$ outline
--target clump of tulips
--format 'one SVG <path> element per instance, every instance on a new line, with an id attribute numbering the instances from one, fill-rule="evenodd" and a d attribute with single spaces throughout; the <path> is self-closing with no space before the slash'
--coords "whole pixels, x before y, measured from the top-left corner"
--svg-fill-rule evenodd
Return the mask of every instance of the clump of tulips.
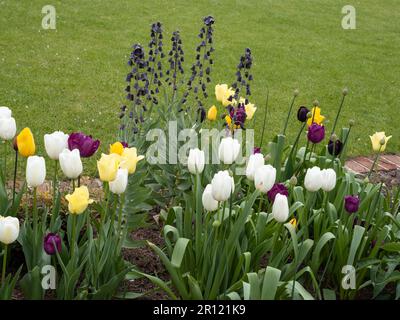
<path id="1" fill-rule="evenodd" d="M 117 142 L 110 146 L 110 154 L 102 154 L 97 163 L 100 178 L 104 184 L 104 196 L 96 205 L 96 211 L 90 210 L 90 205 L 94 203 L 88 188 L 80 183 L 83 167 L 82 159 L 94 156 L 100 145 L 100 141 L 82 133 L 73 133 L 69 135 L 59 131 L 44 135 L 44 145 L 49 161 L 54 161 L 54 172 L 52 176 L 53 192 L 53 205 L 50 209 L 39 203 L 38 188 L 45 183 L 47 174 L 45 157 L 36 154 L 37 150 L 33 134 L 29 128 L 25 128 L 16 136 L 16 123 L 9 108 L 0 107 L 1 136 L 5 145 L 1 185 L 3 195 L 7 196 L 7 179 L 10 175 L 6 166 L 6 155 L 11 147 L 15 150 L 14 180 L 11 199 L 1 199 L 6 202 L 0 220 L 0 242 L 4 244 L 1 274 L 0 298 L 9 299 L 20 275 L 21 267 L 13 277 L 7 274 L 7 263 L 12 255 L 12 244 L 18 241 L 24 253 L 27 272 L 19 282 L 26 298 L 33 299 L 43 299 L 45 290 L 42 283 L 42 268 L 50 264 L 62 275 L 57 278 L 56 290 L 58 299 L 72 299 L 78 296 L 89 298 L 111 298 L 129 269 L 122 257 L 121 250 L 127 232 L 124 194 L 128 185 L 128 175 L 134 174 L 138 163 L 144 157 L 137 154 L 136 148 L 129 148 L 125 142 Z M 19 191 L 15 190 L 18 164 L 21 159 L 26 162 L 25 183 Z M 32 194 L 32 205 L 26 207 L 21 228 L 19 219 L 23 213 L 20 202 L 24 192 Z M 62 194 L 58 187 L 60 178 L 59 167 L 65 177 L 71 181 L 69 192 Z M 68 202 L 68 211 L 65 216 L 60 208 L 62 197 Z M 101 261 L 110 261 L 105 266 Z"/>

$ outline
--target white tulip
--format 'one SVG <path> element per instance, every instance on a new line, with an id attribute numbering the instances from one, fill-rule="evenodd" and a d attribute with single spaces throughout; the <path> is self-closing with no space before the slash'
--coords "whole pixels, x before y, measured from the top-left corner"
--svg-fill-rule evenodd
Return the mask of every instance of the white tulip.
<path id="1" fill-rule="evenodd" d="M 188 164 L 188 169 L 191 174 L 201 173 L 204 169 L 205 163 L 205 156 L 204 151 L 200 150 L 197 148 L 193 149 L 192 148 L 189 152 L 188 161 L 187 166 Z"/>
<path id="2" fill-rule="evenodd" d="M 36 187 L 39 186 L 44 183 L 46 175 L 46 169 L 45 160 L 43 157 L 37 156 L 29 156 L 27 160 L 26 171 L 26 179 L 28 186 L 32 187 Z"/>
<path id="3" fill-rule="evenodd" d="M 253 154 L 249 157 L 246 169 L 246 175 L 249 180 L 253 181 L 256 169 L 264 165 L 264 156 L 260 153 L 255 153 L 257 154 Z"/>
<path id="4" fill-rule="evenodd" d="M 257 189 L 264 193 L 268 192 L 273 186 L 275 182 L 276 178 L 276 169 L 270 165 L 263 165 L 256 169 L 254 175 L 254 181 L 256 189 Z"/>
<path id="5" fill-rule="evenodd" d="M 0 117 L 0 138 L 3 140 L 10 140 L 14 138 L 16 133 L 16 123 L 14 118 L 10 117 L 9 118 L 3 117 L 5 118 Z"/>
<path id="6" fill-rule="evenodd" d="M 222 139 L 219 146 L 218 155 L 220 160 L 225 164 L 232 164 L 237 158 L 239 154 L 240 150 L 240 144 L 238 140 L 231 137 L 227 137 Z"/>
<path id="7" fill-rule="evenodd" d="M 68 135 L 60 131 L 56 131 L 51 134 L 45 134 L 44 137 L 44 142 L 46 151 L 50 159 L 55 160 L 59 160 L 59 156 L 62 151 L 67 148 L 68 148 Z"/>
<path id="8" fill-rule="evenodd" d="M 0 108 L 0 118 L 11 118 L 12 114 L 12 112 L 8 107 L 2 106 Z"/>
<path id="9" fill-rule="evenodd" d="M 214 176 L 211 182 L 212 188 L 212 195 L 215 200 L 220 201 L 226 201 L 234 191 L 234 181 L 227 170 L 223 171 L 220 171 L 214 175 Z"/>
<path id="10" fill-rule="evenodd" d="M 109 182 L 110 191 L 115 194 L 120 194 L 124 193 L 127 187 L 128 179 L 128 170 L 126 169 L 118 169 L 116 177 L 114 181 Z"/>
<path id="11" fill-rule="evenodd" d="M 320 168 L 316 166 L 312 167 L 314 168 L 309 168 L 306 173 L 304 181 L 304 185 L 307 190 L 311 192 L 315 192 L 319 190 L 322 186 L 322 177 Z"/>
<path id="12" fill-rule="evenodd" d="M 1 217 L 0 215 L 0 242 L 7 245 L 13 243 L 18 237 L 20 228 L 19 221 L 17 218 L 8 216 L 6 217 Z"/>
<path id="13" fill-rule="evenodd" d="M 282 223 L 286 221 L 288 219 L 289 213 L 289 208 L 288 201 L 286 196 L 278 193 L 275 198 L 272 209 L 272 215 L 275 220 Z"/>
<path id="14" fill-rule="evenodd" d="M 83 167 L 78 148 L 71 151 L 68 149 L 64 149 L 60 154 L 59 156 L 60 166 L 64 174 L 70 179 L 77 179 L 81 174 L 83 170 Z"/>
<path id="15" fill-rule="evenodd" d="M 204 190 L 202 196 L 202 203 L 205 210 L 210 211 L 214 211 L 218 209 L 218 201 L 215 200 L 212 194 L 212 185 L 210 184 L 208 184 Z"/>
<path id="16" fill-rule="evenodd" d="M 324 191 L 328 192 L 334 189 L 336 185 L 336 173 L 333 169 L 329 168 L 327 169 L 325 169 L 321 170 L 322 188 Z"/>

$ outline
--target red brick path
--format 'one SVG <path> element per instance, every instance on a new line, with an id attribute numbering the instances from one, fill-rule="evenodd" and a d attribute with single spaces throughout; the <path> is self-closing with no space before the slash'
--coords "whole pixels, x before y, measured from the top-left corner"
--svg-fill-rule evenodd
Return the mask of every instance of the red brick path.
<path id="1" fill-rule="evenodd" d="M 374 156 L 364 157 L 360 156 L 360 157 L 353 158 L 346 161 L 345 166 L 348 169 L 357 173 L 365 173 L 369 172 L 375 159 Z M 382 171 L 389 171 L 393 170 L 400 169 L 400 155 L 391 155 L 381 155 L 377 164 L 375 167 L 375 170 Z"/>

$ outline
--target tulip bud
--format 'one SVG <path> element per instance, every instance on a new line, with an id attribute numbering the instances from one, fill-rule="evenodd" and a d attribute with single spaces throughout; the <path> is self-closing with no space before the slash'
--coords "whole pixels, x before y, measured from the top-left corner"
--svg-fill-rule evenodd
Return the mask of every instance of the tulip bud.
<path id="1" fill-rule="evenodd" d="M 68 202 L 68 209 L 71 214 L 76 214 L 78 215 L 84 212 L 87 208 L 89 204 L 93 203 L 93 200 L 89 198 L 89 191 L 87 187 L 86 186 L 82 186 L 77 188 L 76 188 L 72 194 L 67 194 L 65 197 Z"/>
<path id="2" fill-rule="evenodd" d="M 311 192 L 315 192 L 319 190 L 322 186 L 322 177 L 320 168 L 316 166 L 312 168 L 307 169 L 306 175 L 304 181 L 304 185 L 307 190 Z"/>
<path id="3" fill-rule="evenodd" d="M 289 181 L 290 185 L 295 186 L 297 185 L 298 181 L 296 176 L 295 175 L 291 177 Z"/>
<path id="4" fill-rule="evenodd" d="M 13 140 L 13 148 L 17 153 L 18 151 L 18 147 L 17 138 L 16 136 Z"/>
<path id="5" fill-rule="evenodd" d="M 325 128 L 323 125 L 319 125 L 316 123 L 314 123 L 310 125 L 308 129 L 307 137 L 309 141 L 315 144 L 320 142 L 324 139 L 325 135 Z"/>
<path id="6" fill-rule="evenodd" d="M 61 238 L 58 234 L 52 233 L 48 233 L 44 238 L 43 242 L 43 246 L 44 250 L 48 255 L 52 255 L 56 254 L 56 250 L 57 252 L 61 252 Z"/>
<path id="7" fill-rule="evenodd" d="M 11 118 L 12 114 L 12 112 L 8 107 L 2 106 L 0 108 L 0 118 Z"/>
<path id="8" fill-rule="evenodd" d="M 17 218 L 8 216 L 6 217 L 1 217 L 0 215 L 0 242 L 1 242 L 6 245 L 13 243 L 18 237 L 20 228 L 19 221 Z"/>
<path id="9" fill-rule="evenodd" d="M 121 162 L 121 158 L 119 155 L 115 154 L 105 155 L 107 154 L 102 154 L 100 160 L 97 161 L 97 166 L 99 173 L 100 180 L 104 182 L 109 182 L 115 180 L 119 166 Z"/>
<path id="10" fill-rule="evenodd" d="M 246 169 L 246 175 L 248 179 L 252 181 L 254 180 L 254 176 L 256 169 L 264 165 L 264 157 L 261 153 L 258 153 L 250 155 Z"/>
<path id="11" fill-rule="evenodd" d="M 0 118 L 0 138 L 3 140 L 10 140 L 14 138 L 16 133 L 16 123 L 14 118 L 10 117 L 11 118 Z"/>
<path id="12" fill-rule="evenodd" d="M 270 165 L 264 165 L 256 169 L 254 176 L 254 180 L 256 189 L 257 189 L 264 193 L 268 192 L 273 186 L 275 182 L 276 178 L 276 169 Z"/>
<path id="13" fill-rule="evenodd" d="M 278 193 L 275 198 L 272 208 L 272 215 L 275 220 L 282 223 L 286 221 L 288 219 L 289 213 L 289 208 L 288 201 L 286 196 Z"/>
<path id="14" fill-rule="evenodd" d="M 212 225 L 214 228 L 218 228 L 221 224 L 222 223 L 218 220 L 215 220 L 212 224 Z"/>
<path id="15" fill-rule="evenodd" d="M 322 184 L 321 188 L 326 192 L 328 192 L 334 189 L 336 185 L 336 173 L 333 169 L 329 168 L 327 169 L 325 169 L 321 170 L 321 174 Z"/>
<path id="16" fill-rule="evenodd" d="M 202 199 L 202 203 L 205 210 L 210 211 L 214 211 L 218 209 L 218 201 L 215 200 L 212 195 L 212 185 L 210 184 L 208 184 L 204 190 L 203 192 Z"/>
<path id="17" fill-rule="evenodd" d="M 188 164 L 188 169 L 191 174 L 200 174 L 204 170 L 205 162 L 205 156 L 204 151 L 200 150 L 197 148 L 189 150 Z"/>
<path id="18" fill-rule="evenodd" d="M 26 179 L 28 186 L 32 187 L 36 187 L 44 183 L 45 179 L 46 173 L 45 159 L 43 157 L 35 156 L 29 156 L 27 160 L 26 173 Z"/>
<path id="19" fill-rule="evenodd" d="M 62 151 L 67 148 L 68 148 L 68 140 L 69 136 L 60 131 L 56 131 L 51 134 L 45 134 L 44 137 L 44 142 L 46 151 L 50 159 L 55 160 L 59 160 L 59 156 Z"/>
<path id="20" fill-rule="evenodd" d="M 239 154 L 240 150 L 240 144 L 237 139 L 233 139 L 232 137 L 226 137 L 221 140 L 219 147 L 218 156 L 219 154 L 219 159 L 225 164 L 232 164 L 237 158 Z"/>
<path id="21" fill-rule="evenodd" d="M 358 211 L 359 207 L 360 200 L 359 200 L 358 196 L 354 196 L 348 195 L 349 196 L 345 196 L 345 208 L 348 213 L 354 213 Z"/>
<path id="22" fill-rule="evenodd" d="M 127 187 L 128 179 L 128 170 L 126 169 L 118 169 L 116 177 L 114 181 L 109 182 L 110 191 L 115 194 L 120 194 L 124 193 Z"/>
<path id="23" fill-rule="evenodd" d="M 214 176 L 211 182 L 212 188 L 212 195 L 215 200 L 220 201 L 226 201 L 234 191 L 234 181 L 227 170 L 223 171 L 220 171 L 214 175 Z"/>
<path id="24" fill-rule="evenodd" d="M 306 122 L 308 118 L 312 116 L 310 110 L 308 108 L 304 106 L 300 106 L 297 113 L 297 119 L 302 122 Z"/>
<path id="25" fill-rule="evenodd" d="M 16 138 L 18 151 L 23 157 L 28 157 L 34 155 L 36 150 L 36 147 L 33 135 L 30 129 L 26 127 L 18 134 Z"/>
<path id="26" fill-rule="evenodd" d="M 81 174 L 83 170 L 83 167 L 78 148 L 71 151 L 69 149 L 65 149 L 59 154 L 59 158 L 60 166 L 65 176 L 66 176 L 70 179 L 77 179 Z"/>

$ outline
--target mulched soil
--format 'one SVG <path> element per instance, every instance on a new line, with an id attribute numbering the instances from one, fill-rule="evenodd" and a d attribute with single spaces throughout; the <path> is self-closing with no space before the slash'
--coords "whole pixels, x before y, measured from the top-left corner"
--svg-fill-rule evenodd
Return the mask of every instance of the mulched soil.
<path id="1" fill-rule="evenodd" d="M 169 281 L 169 276 L 158 256 L 148 247 L 143 247 L 132 249 L 123 249 L 123 255 L 126 260 L 130 262 L 143 272 L 156 276 L 165 281 Z M 146 293 L 141 299 L 164 300 L 168 299 L 168 295 L 161 291 L 145 277 L 140 279 L 132 280 L 131 281 L 125 280 L 122 285 L 120 290 L 123 292 L 125 291 L 129 291 L 141 293 Z M 132 240 L 146 240 L 151 242 L 162 248 L 164 245 L 164 241 L 160 233 L 161 229 L 155 222 L 148 228 L 141 228 L 131 234 Z"/>

